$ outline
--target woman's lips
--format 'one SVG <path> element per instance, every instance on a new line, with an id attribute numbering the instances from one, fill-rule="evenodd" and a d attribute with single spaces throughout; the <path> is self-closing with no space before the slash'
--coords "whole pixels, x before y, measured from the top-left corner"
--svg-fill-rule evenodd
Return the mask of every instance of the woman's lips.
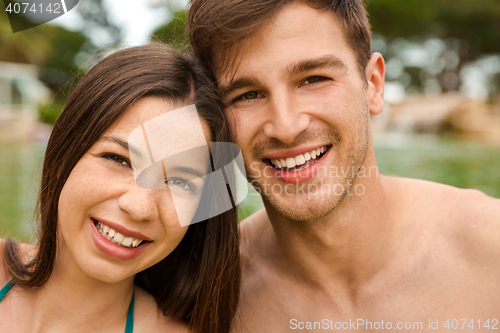
<path id="1" fill-rule="evenodd" d="M 115 230 L 115 232 L 116 232 L 120 233 L 126 237 L 132 237 L 138 239 L 149 241 L 151 241 L 152 240 L 148 237 L 139 232 L 130 230 L 117 223 L 111 221 L 96 217 L 92 217 L 93 221 L 99 222 L 106 226 Z"/>
<path id="2" fill-rule="evenodd" d="M 138 246 L 134 247 L 127 247 L 120 245 L 115 244 L 114 242 L 104 237 L 98 229 L 96 225 L 95 220 L 91 219 L 89 221 L 91 232 L 92 238 L 96 246 L 100 251 L 109 256 L 115 259 L 122 260 L 131 260 L 135 258 L 141 254 L 152 242 L 144 240 Z"/>

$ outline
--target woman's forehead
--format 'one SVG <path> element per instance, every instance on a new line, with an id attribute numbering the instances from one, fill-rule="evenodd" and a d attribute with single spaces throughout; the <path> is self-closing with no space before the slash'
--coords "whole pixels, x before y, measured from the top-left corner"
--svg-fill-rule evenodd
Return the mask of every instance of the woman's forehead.
<path id="1" fill-rule="evenodd" d="M 118 119 L 113 129 L 114 130 L 116 129 L 130 132 L 137 127 L 144 123 L 149 121 L 154 118 L 168 112 L 188 105 L 157 97 L 144 97 L 135 102 L 131 107 L 124 111 L 122 115 Z"/>
<path id="2" fill-rule="evenodd" d="M 163 115 L 179 109 L 186 108 L 191 105 L 187 102 L 179 102 L 160 97 L 148 96 L 140 99 L 134 103 L 131 107 L 124 111 L 108 129 L 104 135 L 116 134 L 127 137 L 135 129 L 146 124 L 160 123 L 155 119 L 161 119 Z M 208 123 L 196 112 L 197 117 L 184 117 L 179 113 L 175 116 L 168 116 L 169 120 L 168 123 L 163 122 L 158 125 L 158 132 L 175 132 L 179 134 L 176 138 L 182 139 L 183 137 L 188 136 L 189 132 L 185 133 L 181 133 L 182 128 L 190 127 L 189 122 L 197 124 L 200 123 L 205 137 L 206 142 L 212 141 L 210 127 Z M 195 106 L 191 106 L 196 110 Z"/>

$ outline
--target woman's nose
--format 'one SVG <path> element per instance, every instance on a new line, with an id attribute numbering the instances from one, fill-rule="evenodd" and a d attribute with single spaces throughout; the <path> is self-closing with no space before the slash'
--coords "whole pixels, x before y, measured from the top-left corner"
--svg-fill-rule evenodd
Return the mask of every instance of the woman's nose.
<path id="1" fill-rule="evenodd" d="M 133 219 L 137 221 L 149 221 L 157 219 L 159 215 L 157 201 L 157 190 L 145 189 L 138 186 L 133 186 L 120 196 L 118 200 L 118 204 L 119 208 L 128 213 L 131 217 Z"/>

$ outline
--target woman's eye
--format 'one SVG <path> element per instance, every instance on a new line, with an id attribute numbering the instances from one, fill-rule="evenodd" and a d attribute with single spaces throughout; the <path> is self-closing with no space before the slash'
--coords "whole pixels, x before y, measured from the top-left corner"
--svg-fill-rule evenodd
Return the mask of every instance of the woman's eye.
<path id="1" fill-rule="evenodd" d="M 130 167 L 130 161 L 126 158 L 120 155 L 111 153 L 105 153 L 107 154 L 103 154 L 102 157 L 110 160 L 121 166 L 128 167 Z"/>
<path id="2" fill-rule="evenodd" d="M 168 185 L 171 186 L 175 186 L 181 188 L 181 189 L 190 191 L 194 193 L 195 191 L 194 185 L 190 182 L 184 179 L 180 178 L 175 178 L 167 180 Z"/>

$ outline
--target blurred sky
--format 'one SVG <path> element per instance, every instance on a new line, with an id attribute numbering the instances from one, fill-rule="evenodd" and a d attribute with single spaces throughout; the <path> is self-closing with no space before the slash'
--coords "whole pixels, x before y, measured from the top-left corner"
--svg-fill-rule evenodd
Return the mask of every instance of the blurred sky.
<path id="1" fill-rule="evenodd" d="M 172 14 L 167 8 L 166 4 L 175 11 L 187 7 L 188 0 L 102 0 L 108 11 L 109 15 L 109 19 L 123 29 L 124 37 L 123 46 L 133 46 L 142 44 L 149 40 L 150 36 L 154 29 L 166 23 L 170 18 Z M 60 25 L 69 29 L 76 30 L 81 29 L 83 25 L 82 19 L 75 9 L 49 23 Z M 98 39 L 96 44 L 105 43 L 105 40 L 99 40 L 99 36 L 91 36 Z"/>

